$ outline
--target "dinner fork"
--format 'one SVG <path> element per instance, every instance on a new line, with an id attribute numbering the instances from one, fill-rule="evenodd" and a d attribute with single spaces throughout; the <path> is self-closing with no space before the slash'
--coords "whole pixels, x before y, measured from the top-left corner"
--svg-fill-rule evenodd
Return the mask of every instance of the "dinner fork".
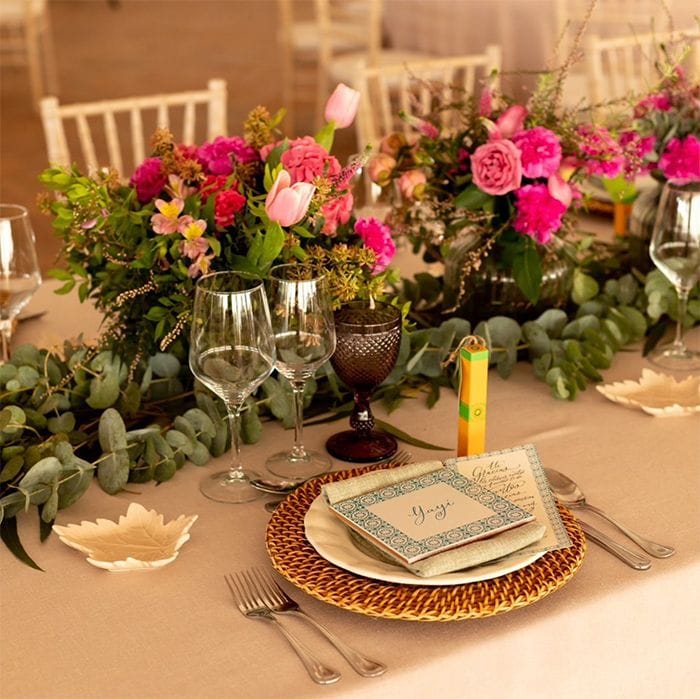
<path id="1" fill-rule="evenodd" d="M 260 569 L 254 568 L 251 576 L 257 584 L 256 591 L 264 603 L 272 612 L 281 614 L 286 613 L 297 615 L 305 619 L 323 634 L 326 638 L 347 661 L 356 672 L 365 677 L 375 677 L 383 674 L 387 669 L 385 665 L 367 658 L 348 645 L 307 613 L 274 581 L 270 575 Z"/>
<path id="2" fill-rule="evenodd" d="M 271 610 L 255 593 L 255 584 L 249 573 L 243 572 L 223 575 L 240 612 L 246 617 L 260 619 L 270 622 L 283 634 L 298 656 L 312 679 L 317 683 L 325 685 L 337 682 L 342 677 L 337 671 L 322 664 L 313 654 L 297 637 L 275 618 Z"/>

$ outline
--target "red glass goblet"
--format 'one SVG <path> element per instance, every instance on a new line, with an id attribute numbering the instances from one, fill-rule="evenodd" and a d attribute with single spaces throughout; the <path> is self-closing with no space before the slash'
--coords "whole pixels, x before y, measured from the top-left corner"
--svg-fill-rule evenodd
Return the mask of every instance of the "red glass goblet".
<path id="1" fill-rule="evenodd" d="M 331 363 L 337 375 L 354 393 L 354 406 L 350 421 L 351 430 L 344 431 L 331 436 L 325 444 L 330 454 L 339 459 L 352 462 L 373 462 L 391 457 L 397 451 L 397 442 L 391 435 L 374 429 L 375 421 L 370 408 L 370 401 L 373 392 L 391 372 L 397 360 L 400 348 L 402 323 L 400 309 L 377 301 L 372 307 L 366 302 L 352 302 L 335 312 L 336 348 L 331 358 Z"/>

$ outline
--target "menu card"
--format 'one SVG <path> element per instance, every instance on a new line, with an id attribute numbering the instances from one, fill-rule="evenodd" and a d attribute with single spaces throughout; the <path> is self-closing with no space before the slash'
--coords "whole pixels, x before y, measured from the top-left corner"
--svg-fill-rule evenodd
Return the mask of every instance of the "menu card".
<path id="1" fill-rule="evenodd" d="M 471 457 L 460 457 L 446 460 L 445 465 L 503 497 L 511 500 L 522 508 L 536 517 L 537 521 L 546 525 L 547 529 L 544 538 L 521 551 L 526 552 L 547 551 L 570 547 L 572 543 L 562 521 L 542 467 L 540 459 L 534 444 L 526 444 L 513 448 L 491 452 Z"/>
<path id="2" fill-rule="evenodd" d="M 331 504 L 330 508 L 349 526 L 380 548 L 387 551 L 406 564 L 411 564 L 443 551 L 491 536 L 533 520 L 535 515 L 507 498 L 493 492 L 484 485 L 449 468 L 440 469 Z"/>

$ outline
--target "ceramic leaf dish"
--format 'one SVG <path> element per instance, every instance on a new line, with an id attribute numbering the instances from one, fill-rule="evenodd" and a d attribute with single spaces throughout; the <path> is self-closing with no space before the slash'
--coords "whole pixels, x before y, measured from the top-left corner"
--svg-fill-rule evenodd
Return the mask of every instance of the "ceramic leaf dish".
<path id="1" fill-rule="evenodd" d="M 639 408 L 651 415 L 663 417 L 682 416 L 700 412 L 700 376 L 690 376 L 683 380 L 679 381 L 666 374 L 658 373 L 648 369 L 643 369 L 641 378 L 637 382 L 629 380 L 596 387 L 598 391 L 610 400 L 630 407 Z"/>
<path id="2" fill-rule="evenodd" d="M 147 510 L 139 503 L 130 503 L 126 515 L 119 517 L 118 523 L 101 518 L 94 522 L 83 521 L 80 525 L 72 524 L 65 526 L 54 525 L 53 529 L 63 543 L 88 555 L 87 561 L 92 565 L 113 572 L 122 572 L 136 570 L 144 571 L 159 568 L 175 560 L 181 547 L 190 537 L 189 530 L 196 520 L 198 515 L 182 516 L 165 524 L 162 515 L 153 510 Z"/>

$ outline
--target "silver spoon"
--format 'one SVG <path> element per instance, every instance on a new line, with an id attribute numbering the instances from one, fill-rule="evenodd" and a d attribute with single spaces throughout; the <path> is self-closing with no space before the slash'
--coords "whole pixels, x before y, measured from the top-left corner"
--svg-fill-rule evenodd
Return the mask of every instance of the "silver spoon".
<path id="1" fill-rule="evenodd" d="M 575 482 L 560 472 L 549 468 L 543 468 L 553 492 L 562 503 L 570 507 L 586 509 L 599 515 L 615 526 L 647 553 L 658 558 L 665 558 L 674 554 L 676 549 L 653 542 L 634 532 L 603 511 L 587 502 L 583 493 Z"/>
<path id="2" fill-rule="evenodd" d="M 269 480 L 264 478 L 253 478 L 250 482 L 253 487 L 263 492 L 279 495 L 285 495 L 290 493 L 306 481 L 303 481 Z"/>

